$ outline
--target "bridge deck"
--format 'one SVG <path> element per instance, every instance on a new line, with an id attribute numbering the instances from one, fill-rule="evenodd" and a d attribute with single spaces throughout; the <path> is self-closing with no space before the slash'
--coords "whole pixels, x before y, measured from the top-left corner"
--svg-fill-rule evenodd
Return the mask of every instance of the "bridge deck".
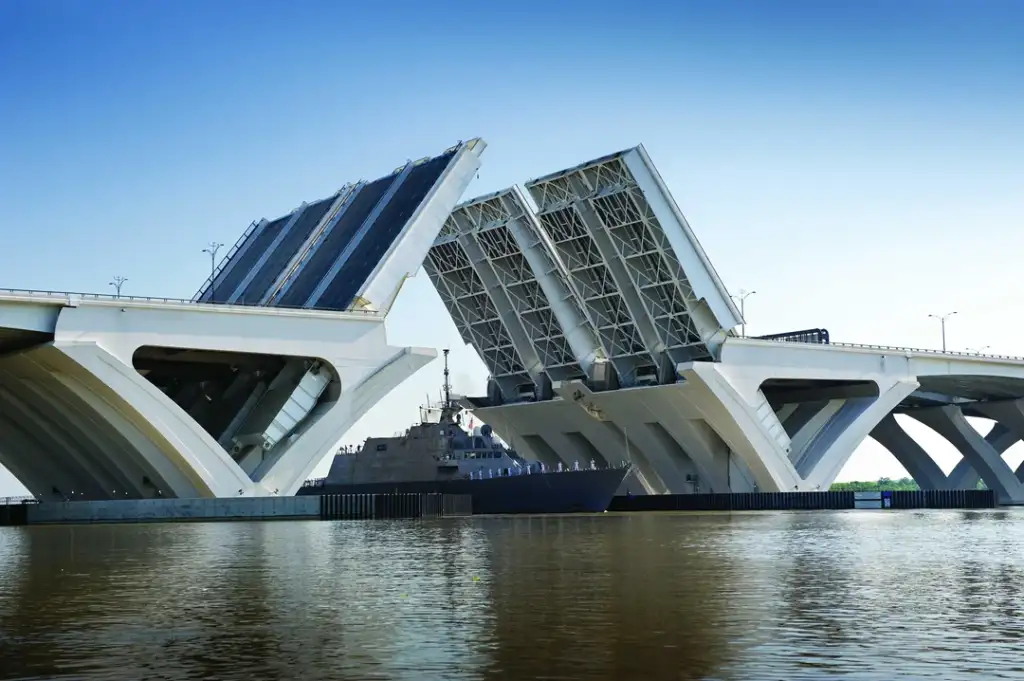
<path id="1" fill-rule="evenodd" d="M 357 319 L 378 318 L 382 316 L 379 312 L 371 310 L 353 309 L 317 309 L 281 306 L 270 307 L 245 304 L 202 303 L 180 298 L 158 297 L 93 293 L 2 288 L 0 292 L 0 303 L 25 303 L 56 307 L 73 307 L 82 304 L 96 304 L 119 305 L 127 307 L 150 307 L 199 309 L 214 312 L 242 313 L 274 316 L 289 315 L 304 317 L 332 317 L 342 319 Z M 0 319 L 0 329 L 4 326 L 2 317 Z"/>

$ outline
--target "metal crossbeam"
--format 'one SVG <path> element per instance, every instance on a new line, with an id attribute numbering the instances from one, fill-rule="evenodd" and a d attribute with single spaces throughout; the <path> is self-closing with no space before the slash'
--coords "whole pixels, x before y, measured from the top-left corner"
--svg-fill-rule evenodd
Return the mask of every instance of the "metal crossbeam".
<path id="1" fill-rule="evenodd" d="M 478 243 L 490 269 L 494 271 L 515 317 L 519 321 L 540 364 L 552 380 L 566 380 L 583 377 L 584 372 L 564 331 L 552 302 L 539 279 L 551 272 L 534 272 L 520 241 L 534 241 L 527 208 L 518 193 L 511 189 L 470 201 L 456 209 L 450 220 L 462 240 Z M 558 283 L 547 281 L 548 288 L 559 292 Z M 561 299 L 568 297 L 568 290 L 562 282 Z M 537 247 L 536 243 L 526 243 L 526 248 Z M 564 301 L 556 300 L 555 305 Z"/>
<path id="2" fill-rule="evenodd" d="M 530 381 L 523 361 L 513 343 L 512 339 L 482 281 L 474 269 L 464 248 L 450 233 L 457 230 L 450 218 L 437 242 L 429 251 L 423 266 L 454 321 L 462 339 L 476 349 L 492 377 L 497 380 L 508 379 L 510 383 Z"/>
<path id="3" fill-rule="evenodd" d="M 590 319 L 610 361 L 614 364 L 621 380 L 627 385 L 635 383 L 638 374 L 656 374 L 656 363 L 620 292 L 620 287 L 576 207 L 559 197 L 555 202 L 550 194 L 540 196 L 538 218 L 542 229 L 550 241 Z"/>
<path id="4" fill-rule="evenodd" d="M 642 345 L 654 357 L 665 351 L 675 364 L 710 356 L 706 341 L 707 332 L 694 321 L 693 314 L 701 305 L 659 220 L 645 191 L 628 167 L 626 155 L 640 153 L 633 148 L 530 183 L 528 187 L 539 207 L 542 222 L 554 241 L 560 244 L 560 254 L 593 305 L 599 299 L 605 301 L 600 330 L 614 344 L 616 356 L 627 349 L 638 356 L 637 345 Z M 631 327 L 619 319 L 632 319 Z"/>

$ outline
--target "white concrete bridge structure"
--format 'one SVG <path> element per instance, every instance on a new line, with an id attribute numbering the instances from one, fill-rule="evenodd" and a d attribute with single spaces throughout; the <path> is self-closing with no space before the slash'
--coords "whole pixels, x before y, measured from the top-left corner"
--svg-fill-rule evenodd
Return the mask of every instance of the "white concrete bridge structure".
<path id="1" fill-rule="evenodd" d="M 479 168 L 484 141 L 476 139 L 455 146 L 436 157 L 406 163 L 382 179 L 348 185 L 329 198 L 303 205 L 280 219 L 254 222 L 192 301 L 45 292 L 0 290 L 0 460 L 39 500 L 293 495 L 323 457 L 336 450 L 345 432 L 377 401 L 437 355 L 434 349 L 389 347 L 384 320 L 404 280 L 417 270 L 433 240 Z"/>
<path id="2" fill-rule="evenodd" d="M 999 454 L 1024 435 L 1024 360 L 909 349 L 830 344 L 826 332 L 812 330 L 772 339 L 741 339 L 734 330 L 742 320 L 735 305 L 642 145 L 600 159 L 459 205 L 438 235 L 424 265 L 465 342 L 473 346 L 491 373 L 487 395 L 462 402 L 525 455 L 550 463 L 633 461 L 639 486 L 649 493 L 825 490 L 855 450 L 869 435 L 889 449 L 924 489 L 975 487 L 980 477 L 1003 503 L 1024 503 L 1024 470 L 1012 472 Z M 959 466 L 947 477 L 892 416 L 906 413 L 947 438 L 964 456 Z M 964 416 L 981 416 L 995 420 L 992 432 L 982 438 Z"/>

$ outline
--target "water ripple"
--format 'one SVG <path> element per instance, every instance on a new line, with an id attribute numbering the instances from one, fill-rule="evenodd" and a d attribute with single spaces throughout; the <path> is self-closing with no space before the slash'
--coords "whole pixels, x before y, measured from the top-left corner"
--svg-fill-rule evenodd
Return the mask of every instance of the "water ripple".
<path id="1" fill-rule="evenodd" d="M 420 523 L 256 523 L 0 528 L 0 678 L 13 679 L 467 679 L 889 679 L 900 676 L 928 679 L 1022 679 L 1024 514 L 1006 511 L 894 512 L 617 515 L 535 518 L 482 518 Z"/>

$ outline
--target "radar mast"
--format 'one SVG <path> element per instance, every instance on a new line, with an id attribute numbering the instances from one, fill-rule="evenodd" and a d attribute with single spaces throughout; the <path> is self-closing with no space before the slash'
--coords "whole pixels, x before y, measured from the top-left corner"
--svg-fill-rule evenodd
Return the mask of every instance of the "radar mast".
<path id="1" fill-rule="evenodd" d="M 449 354 L 449 349 L 443 349 L 444 371 L 443 370 L 444 382 L 442 390 L 443 396 L 443 403 L 441 407 L 441 423 L 460 423 L 461 419 L 457 416 L 462 408 L 453 403 L 451 394 L 450 373 L 448 362 Z"/>

